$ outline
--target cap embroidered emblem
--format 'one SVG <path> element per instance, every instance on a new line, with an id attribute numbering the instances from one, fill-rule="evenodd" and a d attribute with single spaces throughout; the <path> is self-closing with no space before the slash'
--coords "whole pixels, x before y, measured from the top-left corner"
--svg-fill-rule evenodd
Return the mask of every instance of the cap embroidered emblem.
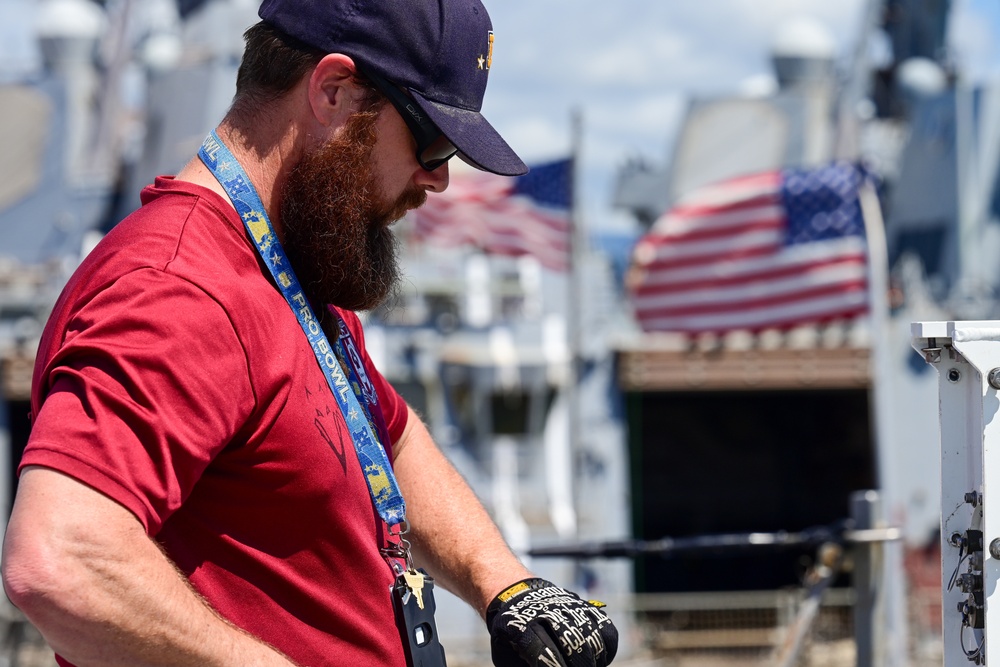
<path id="1" fill-rule="evenodd" d="M 484 69 L 484 65 L 486 61 L 484 58 L 482 54 L 481 53 L 477 59 L 478 65 L 478 69 L 482 70 Z"/>
<path id="2" fill-rule="evenodd" d="M 489 31 L 488 37 L 489 45 L 487 57 L 486 62 L 486 69 L 489 70 L 492 66 L 493 55 L 494 37 L 494 31 Z"/>

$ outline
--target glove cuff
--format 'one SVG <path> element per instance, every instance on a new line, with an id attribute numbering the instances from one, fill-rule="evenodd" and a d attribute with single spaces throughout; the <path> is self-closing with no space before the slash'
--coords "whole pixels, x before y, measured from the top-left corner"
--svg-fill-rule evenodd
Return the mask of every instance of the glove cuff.
<path id="1" fill-rule="evenodd" d="M 549 586 L 554 586 L 551 582 L 537 577 L 533 577 L 518 581 L 508 587 L 496 596 L 486 609 L 486 623 L 488 628 L 492 628 L 493 620 L 509 602 L 528 590 L 543 588 Z"/>

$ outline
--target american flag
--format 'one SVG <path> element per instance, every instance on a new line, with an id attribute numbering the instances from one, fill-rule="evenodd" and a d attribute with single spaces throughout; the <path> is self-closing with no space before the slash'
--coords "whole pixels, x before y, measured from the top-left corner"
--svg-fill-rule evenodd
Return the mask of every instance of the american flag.
<path id="1" fill-rule="evenodd" d="M 446 192 L 429 195 L 426 203 L 412 214 L 415 239 L 434 245 L 455 246 L 465 244 L 477 247 L 489 254 L 513 256 L 533 255 L 547 268 L 563 272 L 569 265 L 571 243 L 570 206 L 572 195 L 572 163 L 570 159 L 533 166 L 527 175 L 516 177 L 507 177 L 481 172 L 453 174 Z"/>
<path id="2" fill-rule="evenodd" d="M 741 329 L 754 331 L 863 315 L 868 309 L 866 248 L 859 190 L 866 177 L 861 169 L 851 164 L 839 163 L 814 169 L 788 169 L 732 179 L 696 190 L 657 220 L 635 247 L 630 275 L 630 289 L 637 318 L 645 331 L 718 332 Z"/>

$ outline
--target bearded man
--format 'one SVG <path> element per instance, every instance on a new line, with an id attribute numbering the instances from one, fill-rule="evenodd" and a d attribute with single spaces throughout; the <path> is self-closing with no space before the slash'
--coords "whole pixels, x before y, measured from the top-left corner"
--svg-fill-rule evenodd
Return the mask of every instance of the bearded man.
<path id="1" fill-rule="evenodd" d="M 607 665 L 617 650 L 617 633 L 598 603 L 588 602 L 528 572 L 507 547 L 475 496 L 435 446 L 421 421 L 370 363 L 355 310 L 372 308 L 384 299 L 398 278 L 391 223 L 448 185 L 448 160 L 455 155 L 481 169 L 514 176 L 527 168 L 479 113 L 492 57 L 493 34 L 486 10 L 477 0 L 393 0 L 388 2 L 268 0 L 259 9 L 263 22 L 249 30 L 232 110 L 177 177 L 162 177 L 142 192 L 143 206 L 113 230 L 79 267 L 55 306 L 37 355 L 32 398 L 33 430 L 20 467 L 20 486 L 4 544 L 3 580 L 6 591 L 54 648 L 60 665 L 285 665 L 445 665 L 432 618 L 434 580 L 470 603 L 488 621 L 495 665 Z"/>

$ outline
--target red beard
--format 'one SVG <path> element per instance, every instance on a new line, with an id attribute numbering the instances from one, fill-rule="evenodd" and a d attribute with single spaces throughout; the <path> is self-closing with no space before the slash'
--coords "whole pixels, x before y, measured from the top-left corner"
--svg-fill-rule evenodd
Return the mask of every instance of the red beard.
<path id="1" fill-rule="evenodd" d="M 380 304 L 396 287 L 399 277 L 397 242 L 388 225 L 426 201 L 426 192 L 415 186 L 406 190 L 393 202 L 387 202 L 372 164 L 372 151 L 377 138 L 375 126 L 379 111 L 368 111 L 353 114 L 341 134 L 323 145 L 306 153 L 291 171 L 281 194 L 281 222 L 284 233 L 284 247 L 301 285 L 320 318 L 327 303 L 351 310 L 369 310 Z"/>

